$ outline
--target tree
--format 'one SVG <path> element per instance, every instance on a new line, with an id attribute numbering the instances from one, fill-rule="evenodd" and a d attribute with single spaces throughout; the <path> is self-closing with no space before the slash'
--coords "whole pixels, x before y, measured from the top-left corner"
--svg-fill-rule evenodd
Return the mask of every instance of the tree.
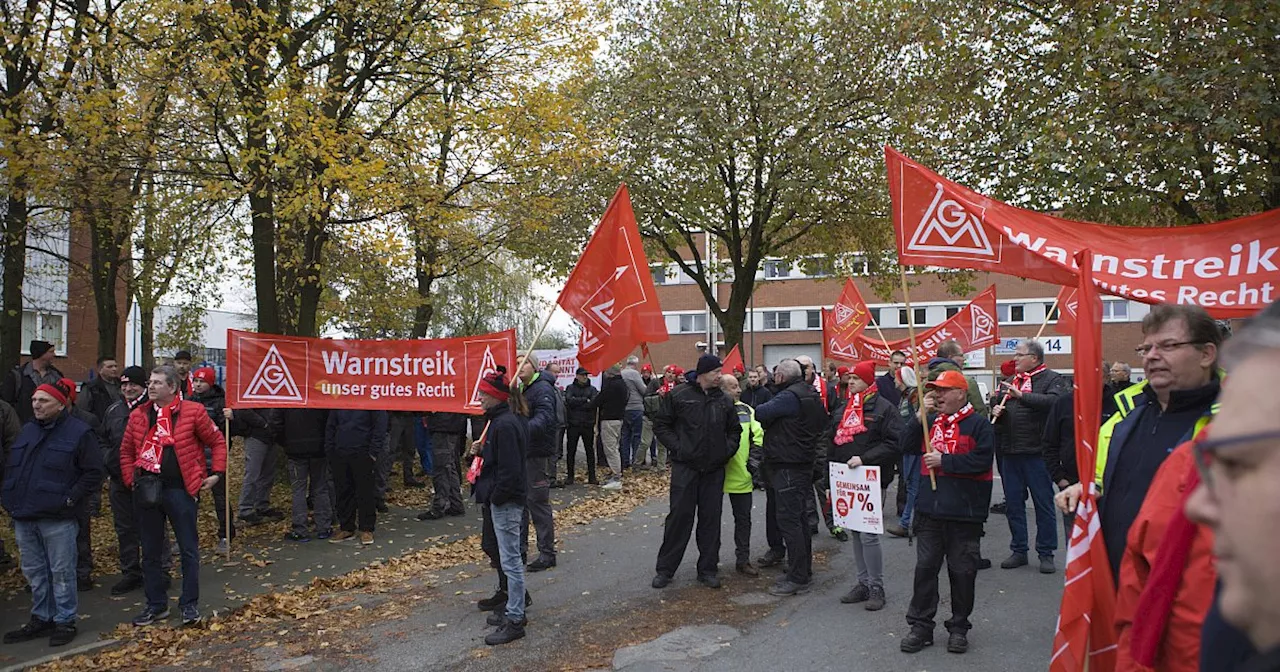
<path id="1" fill-rule="evenodd" d="M 490 333 L 516 327 L 518 348 L 528 347 L 548 314 L 553 309 L 552 300 L 537 293 L 534 276 L 508 259 L 479 262 L 439 283 L 434 299 L 438 305 L 429 333 L 431 337 L 454 337 Z M 568 336 L 543 334 L 546 340 L 539 339 L 540 343 L 562 343 Z"/>
<path id="2" fill-rule="evenodd" d="M 907 40 L 900 36 L 895 4 L 873 2 L 799 3 L 782 0 L 623 0 L 617 14 L 618 27 L 592 96 L 595 123 L 608 125 L 617 135 L 608 155 L 616 167 L 616 177 L 629 183 L 644 237 L 693 278 L 724 331 L 727 348 L 740 343 L 756 275 L 766 257 L 786 257 L 819 251 L 881 250 L 889 244 L 880 142 L 887 135 L 891 99 Z M 700 231 L 712 236 L 720 263 L 712 265 L 695 238 Z M 721 305 L 712 285 L 717 279 L 731 283 L 727 305 Z"/>

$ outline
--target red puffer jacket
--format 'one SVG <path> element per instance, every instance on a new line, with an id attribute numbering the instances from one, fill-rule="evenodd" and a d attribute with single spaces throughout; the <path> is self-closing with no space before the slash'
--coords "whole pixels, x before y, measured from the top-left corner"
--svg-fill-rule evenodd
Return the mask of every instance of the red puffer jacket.
<path id="1" fill-rule="evenodd" d="M 175 451 L 187 492 L 193 497 L 197 496 L 201 484 L 207 476 L 203 446 L 211 446 L 213 471 L 225 474 L 226 464 L 226 449 L 224 437 L 209 417 L 203 404 L 193 401 L 181 401 L 175 415 L 174 423 Z M 120 460 L 122 476 L 126 487 L 133 488 L 135 465 L 138 453 L 151 427 L 154 404 L 145 404 L 131 412 L 120 449 Z"/>

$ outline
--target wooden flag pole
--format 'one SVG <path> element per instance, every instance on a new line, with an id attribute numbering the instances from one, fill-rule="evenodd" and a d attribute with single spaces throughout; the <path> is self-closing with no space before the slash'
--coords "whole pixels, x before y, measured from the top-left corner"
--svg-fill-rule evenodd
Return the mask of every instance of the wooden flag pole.
<path id="1" fill-rule="evenodd" d="M 1040 327 L 1035 336 L 1035 340 L 1039 340 L 1046 328 L 1050 320 L 1058 306 L 1058 299 L 1055 297 L 1053 304 L 1047 312 L 1045 317 Z"/>
<path id="2" fill-rule="evenodd" d="M 553 317 L 556 309 L 557 304 L 553 303 L 552 307 L 547 317 L 530 343 L 513 374 L 515 378 L 519 378 L 519 373 L 526 362 L 530 359 L 532 352 L 538 341 L 544 333 Z"/>
<path id="3" fill-rule="evenodd" d="M 227 561 L 230 562 L 231 554 L 231 529 L 232 525 L 231 512 L 231 492 L 229 479 L 231 470 L 231 420 L 228 416 L 224 421 L 224 435 L 226 447 L 226 453 L 224 475 L 224 517 L 225 525 L 224 530 L 227 536 Z"/>
<path id="4" fill-rule="evenodd" d="M 908 285 L 905 274 L 905 268 L 899 263 L 900 278 L 908 319 L 908 331 L 911 348 L 911 358 L 913 370 L 917 381 L 918 390 L 924 387 L 924 380 L 920 374 L 916 349 L 916 342 L 914 324 L 914 318 L 909 297 Z M 929 439 L 929 429 L 927 425 L 927 416 L 924 406 L 924 393 L 920 392 L 920 401 L 918 413 L 924 439 L 923 441 L 926 453 L 932 452 L 933 448 Z M 932 489 L 936 491 L 937 486 L 936 475 L 933 469 L 929 469 L 929 474 Z"/>

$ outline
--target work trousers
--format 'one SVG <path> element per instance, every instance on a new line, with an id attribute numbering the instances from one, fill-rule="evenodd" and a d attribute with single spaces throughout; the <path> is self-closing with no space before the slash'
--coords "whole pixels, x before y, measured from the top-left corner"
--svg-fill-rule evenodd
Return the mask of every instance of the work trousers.
<path id="1" fill-rule="evenodd" d="M 696 541 L 699 552 L 697 571 L 699 576 L 714 576 L 718 573 L 721 521 L 723 498 L 724 468 L 702 472 L 681 463 L 672 463 L 669 508 L 656 565 L 656 573 L 671 577 L 679 567 L 696 524 Z"/>

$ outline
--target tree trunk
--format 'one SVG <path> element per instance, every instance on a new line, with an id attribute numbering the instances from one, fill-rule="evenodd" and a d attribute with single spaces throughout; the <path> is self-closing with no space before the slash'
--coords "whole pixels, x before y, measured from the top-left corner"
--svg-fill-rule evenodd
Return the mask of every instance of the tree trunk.
<path id="1" fill-rule="evenodd" d="M 154 343 L 155 313 L 154 308 L 144 308 L 140 307 L 139 313 L 140 319 L 140 331 L 139 335 L 142 367 L 149 371 L 155 366 L 154 349 Z"/>
<path id="2" fill-rule="evenodd" d="M 254 22 L 258 39 L 253 41 L 246 59 L 243 97 L 246 110 L 246 171 L 248 178 L 255 291 L 259 331 L 265 333 L 281 333 L 281 329 L 276 281 L 276 216 L 274 210 L 274 193 L 272 185 L 266 93 L 267 83 L 267 54 L 270 49 L 270 41 L 265 38 L 264 19 L 254 17 L 255 10 L 246 2 L 232 3 L 245 19 Z"/>
<path id="3" fill-rule="evenodd" d="M 318 309 L 323 290 L 321 278 L 323 248 L 328 236 L 325 231 L 325 222 L 328 218 L 327 208 L 320 218 L 309 222 L 302 252 L 301 271 L 298 275 L 298 300 L 297 321 L 290 333 L 297 335 L 311 337 L 318 336 Z"/>
<path id="4" fill-rule="evenodd" d="M 422 233 L 419 226 L 412 227 L 415 242 L 415 273 L 419 302 L 415 309 L 412 338 L 426 338 L 434 312 L 434 305 L 431 299 L 431 292 L 436 277 L 432 271 L 438 254 L 434 240 Z"/>
<path id="5" fill-rule="evenodd" d="M 3 260 L 3 309 L 0 313 L 0 366 L 6 369 L 19 364 L 21 355 L 23 300 L 22 290 L 26 267 L 26 239 L 29 210 L 25 195 L 26 187 L 24 178 L 14 177 L 10 187 L 4 219 Z"/>

